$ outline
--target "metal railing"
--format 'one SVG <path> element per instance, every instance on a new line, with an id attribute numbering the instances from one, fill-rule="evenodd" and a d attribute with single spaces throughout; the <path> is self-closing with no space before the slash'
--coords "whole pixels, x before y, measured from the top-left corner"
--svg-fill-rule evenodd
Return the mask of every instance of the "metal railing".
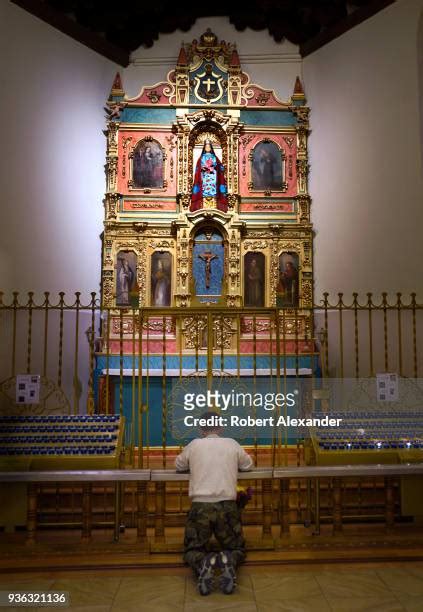
<path id="1" fill-rule="evenodd" d="M 422 375 L 421 343 L 423 338 L 423 305 L 417 301 L 415 292 L 406 298 L 399 293 L 392 299 L 385 292 L 377 299 L 370 293 L 361 300 L 356 292 L 348 300 L 341 292 L 333 303 L 327 293 L 311 308 L 221 308 L 212 306 L 199 308 L 102 308 L 97 293 L 84 303 L 79 292 L 68 301 L 62 292 L 56 300 L 47 293 L 37 300 L 32 292 L 23 297 L 15 292 L 9 300 L 0 292 L 0 409 L 6 411 L 17 409 L 15 401 L 16 375 L 24 373 L 40 374 L 42 382 L 41 403 L 36 407 L 27 407 L 29 411 L 72 414 L 100 412 L 125 414 L 127 423 L 126 440 L 129 466 L 140 468 L 156 466 L 156 448 L 160 449 L 160 467 L 168 466 L 169 451 L 176 450 L 180 444 L 169 437 L 169 409 L 167 387 L 169 380 L 183 380 L 202 375 L 209 381 L 224 375 L 231 376 L 234 381 L 247 380 L 253 387 L 263 375 L 276 390 L 285 389 L 290 377 L 371 377 L 377 372 L 397 371 L 400 376 L 416 378 Z M 290 441 L 283 435 L 270 443 L 270 460 L 257 436 L 251 443 L 256 464 L 288 465 Z M 300 462 L 300 452 L 292 460 Z"/>

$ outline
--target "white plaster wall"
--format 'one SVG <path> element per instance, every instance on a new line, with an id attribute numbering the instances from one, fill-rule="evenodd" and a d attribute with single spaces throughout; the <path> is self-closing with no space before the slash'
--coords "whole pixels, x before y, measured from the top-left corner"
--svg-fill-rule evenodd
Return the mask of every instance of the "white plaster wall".
<path id="1" fill-rule="evenodd" d="M 421 235 L 423 224 L 423 190 L 420 131 L 417 36 L 418 24 L 423 5 L 422 0 L 400 0 L 303 60 L 303 71 L 308 102 L 312 109 L 311 119 L 312 133 L 309 141 L 311 170 L 312 219 L 316 231 L 315 248 L 315 286 L 316 298 L 324 291 L 350 293 L 416 291 L 423 298 L 423 242 Z"/>
<path id="2" fill-rule="evenodd" d="M 421 166 L 422 174 L 423 172 L 423 9 L 420 14 L 420 17 L 418 25 L 417 44 L 417 53 L 419 89 L 418 88 L 419 96 L 420 124 L 420 138 L 421 148 L 420 152 Z"/>
<path id="3" fill-rule="evenodd" d="M 310 145 L 312 218 L 316 230 L 315 253 L 316 298 L 326 291 L 422 291 L 423 242 L 420 238 L 423 216 L 423 193 L 419 135 L 417 27 L 423 0 L 400 0 L 304 60 L 303 75 L 309 104 L 312 108 Z M 103 109 L 117 66 L 11 4 L 3 1 L 0 5 L 0 52 L 3 157 L 0 167 L 2 218 L 0 229 L 0 287 L 6 290 L 97 291 L 100 275 L 100 234 L 102 230 L 105 150 Z M 173 66 L 182 41 L 189 42 L 210 27 L 222 39 L 236 41 L 244 69 L 262 86 L 274 88 L 282 100 L 290 97 L 296 75 L 302 72 L 296 47 L 288 43 L 277 44 L 264 32 L 237 32 L 226 18 L 199 19 L 190 31 L 161 36 L 152 49 L 138 49 L 133 55 L 133 62 L 122 74 L 127 94 L 136 95 L 142 85 L 160 81 Z"/>
<path id="4" fill-rule="evenodd" d="M 0 244 L 0 286 L 4 291 L 18 290 L 82 292 L 98 291 L 100 275 L 100 234 L 102 230 L 105 150 L 105 138 L 102 133 L 105 123 L 103 107 L 117 69 L 116 65 L 56 30 L 14 5 L 0 1 L 0 54 L 2 138 L 2 160 L 0 166 L 1 205 Z"/>
<path id="5" fill-rule="evenodd" d="M 305 59 L 302 65 L 308 103 L 312 106 L 310 143 L 312 218 L 316 230 L 315 253 L 316 299 L 324 292 L 416 291 L 422 296 L 423 228 L 423 196 L 419 108 L 417 30 L 423 0 L 401 0 Z M 6 1 L 0 3 L 0 61 L 2 128 L 0 255 L 0 290 L 84 292 L 98 291 L 100 275 L 100 238 L 103 216 L 105 146 L 103 109 L 117 66 Z M 210 26 L 220 38 L 237 42 L 243 66 L 255 82 L 275 90 L 282 99 L 288 99 L 301 66 L 296 47 L 287 43 L 277 45 L 265 32 L 237 32 L 225 18 L 199 19 L 190 32 L 162 36 L 152 49 L 140 49 L 133 54 L 133 62 L 122 74 L 128 95 L 136 95 L 142 86 L 161 81 L 173 66 L 182 41 L 190 41 Z M 79 374 L 85 396 L 88 366 L 87 344 L 83 335 L 90 322 L 89 313 L 81 314 Z M 66 348 L 62 374 L 68 397 L 72 397 L 73 366 L 72 351 Z M 34 330 L 33 367 L 42 367 L 41 321 Z M 0 378 L 9 372 L 10 352 L 6 341 L 0 347 Z M 65 347 L 72 347 L 74 342 L 74 322 L 65 322 Z M 22 343 L 25 347 L 26 321 L 22 321 Z M 25 369 L 24 351 L 16 368 Z M 3 327 L 10 336 L 10 320 Z M 48 366 L 56 369 L 56 358 Z"/>

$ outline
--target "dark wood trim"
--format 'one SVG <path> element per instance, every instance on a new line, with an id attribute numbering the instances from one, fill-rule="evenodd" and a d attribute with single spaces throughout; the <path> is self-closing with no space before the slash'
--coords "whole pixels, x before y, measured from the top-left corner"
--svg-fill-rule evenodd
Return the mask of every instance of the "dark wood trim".
<path id="1" fill-rule="evenodd" d="M 108 41 L 101 35 L 86 28 L 50 6 L 41 0 L 11 0 L 11 2 L 96 52 L 110 60 L 124 67 L 128 67 L 130 60 L 130 53 L 122 48 Z M 306 57 L 317 50 L 395 2 L 395 0 L 374 0 L 369 4 L 359 8 L 333 26 L 322 31 L 313 38 L 300 45 L 300 53 L 302 57 Z"/>
<path id="2" fill-rule="evenodd" d="M 300 45 L 300 53 L 303 58 L 309 55 L 345 33 L 395 2 L 397 0 L 375 0 L 368 5 L 359 8 L 335 25 L 321 32 L 316 36 L 308 41 Z"/>
<path id="3" fill-rule="evenodd" d="M 129 53 L 113 44 L 108 41 L 100 35 L 87 29 L 49 6 L 40 0 L 11 0 L 11 2 L 52 26 L 58 30 L 110 60 L 124 67 L 128 67 L 130 58 Z"/>

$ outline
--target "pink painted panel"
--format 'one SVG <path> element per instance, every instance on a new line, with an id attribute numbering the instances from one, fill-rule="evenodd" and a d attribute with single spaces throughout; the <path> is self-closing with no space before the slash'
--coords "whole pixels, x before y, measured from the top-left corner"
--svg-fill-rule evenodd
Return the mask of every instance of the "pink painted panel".
<path id="1" fill-rule="evenodd" d="M 124 195 L 135 195 L 139 196 L 150 195 L 153 197 L 168 196 L 172 196 L 176 197 L 177 181 L 176 148 L 176 137 L 168 130 L 158 130 L 142 131 L 119 130 L 118 135 L 118 175 L 117 188 L 118 192 Z M 131 178 L 130 167 L 131 169 L 131 162 L 129 157 L 138 143 L 148 136 L 160 143 L 166 157 L 165 161 L 164 188 L 159 189 L 137 188 L 139 189 L 129 187 L 128 182 Z"/>
<path id="2" fill-rule="evenodd" d="M 286 108 L 290 105 L 283 102 L 277 98 L 273 90 L 268 90 L 264 89 L 258 85 L 250 85 L 245 89 L 248 96 L 246 105 L 249 107 L 270 108 L 277 108 L 281 109 Z"/>
<path id="3" fill-rule="evenodd" d="M 169 96 L 172 91 L 172 87 L 166 82 L 160 82 L 155 85 L 143 87 L 140 93 L 136 98 L 130 99 L 130 105 L 147 105 L 158 106 L 169 105 Z"/>
<path id="4" fill-rule="evenodd" d="M 148 352 L 150 353 L 163 354 L 163 340 L 154 340 L 150 339 L 148 343 L 148 349 L 147 346 L 147 341 L 145 337 L 143 337 L 142 346 L 144 356 Z M 165 342 L 166 354 L 179 354 L 179 348 L 175 339 L 167 339 Z M 117 339 L 110 339 L 110 347 L 109 354 L 120 354 L 120 341 Z M 133 355 L 133 344 L 132 340 L 123 340 L 123 355 Z M 135 351 L 138 347 L 138 339 L 135 340 Z"/>
<path id="5" fill-rule="evenodd" d="M 277 353 L 277 342 L 273 340 L 271 344 L 269 340 L 256 339 L 255 344 L 253 340 L 249 339 L 247 340 L 241 340 L 240 345 L 240 350 L 241 354 L 254 354 L 255 351 L 258 354 L 270 354 L 271 351 L 275 357 Z M 298 341 L 298 347 L 297 349 L 295 340 L 289 340 L 284 343 L 281 339 L 280 344 L 280 352 L 282 357 L 284 350 L 284 346 L 286 354 L 293 355 L 297 353 L 303 355 L 315 352 L 314 343 L 309 341 L 301 340 Z"/>

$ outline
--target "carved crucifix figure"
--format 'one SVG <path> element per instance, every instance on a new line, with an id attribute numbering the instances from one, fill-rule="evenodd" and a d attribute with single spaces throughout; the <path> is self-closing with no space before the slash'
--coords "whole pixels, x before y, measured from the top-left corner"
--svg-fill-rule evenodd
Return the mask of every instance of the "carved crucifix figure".
<path id="1" fill-rule="evenodd" d="M 211 261 L 216 258 L 218 257 L 218 256 L 209 251 L 206 251 L 201 254 L 197 256 L 202 259 L 205 263 L 205 285 L 207 289 L 210 287 L 211 265 Z"/>

